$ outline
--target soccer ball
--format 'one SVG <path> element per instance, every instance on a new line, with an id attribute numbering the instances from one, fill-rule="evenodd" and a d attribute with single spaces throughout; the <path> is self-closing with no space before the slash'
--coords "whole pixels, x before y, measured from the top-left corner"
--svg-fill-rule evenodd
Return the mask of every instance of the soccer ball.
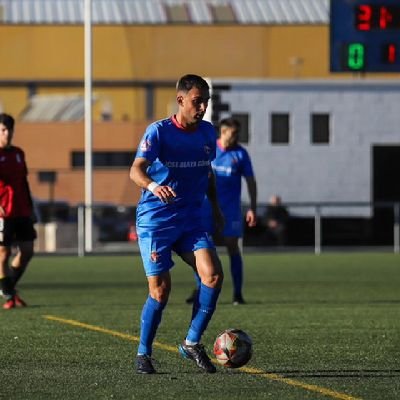
<path id="1" fill-rule="evenodd" d="M 244 366 L 250 359 L 252 355 L 252 339 L 243 330 L 231 328 L 224 331 L 218 335 L 214 343 L 213 352 L 218 362 L 222 365 L 228 368 L 238 368 Z"/>

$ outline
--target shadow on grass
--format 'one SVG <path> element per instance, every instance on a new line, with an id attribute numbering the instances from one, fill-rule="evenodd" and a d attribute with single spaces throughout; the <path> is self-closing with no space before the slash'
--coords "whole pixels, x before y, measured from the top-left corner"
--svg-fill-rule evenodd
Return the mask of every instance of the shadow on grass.
<path id="1" fill-rule="evenodd" d="M 141 288 L 145 287 L 145 283 L 141 282 L 95 282 L 91 283 L 85 282 L 48 282 L 44 283 L 40 282 L 38 283 L 25 283 L 21 284 L 21 288 L 25 289 L 44 290 L 65 289 L 70 290 L 101 289 L 105 289 L 109 290 L 115 288 L 120 289 L 124 288 L 128 289 L 137 288 Z"/>
<path id="2" fill-rule="evenodd" d="M 364 300 L 355 301 L 355 300 L 304 300 L 301 299 L 297 300 L 276 300 L 254 301 L 247 301 L 246 299 L 246 304 L 236 305 L 234 307 L 241 308 L 245 308 L 249 306 L 260 305 L 320 305 L 369 305 L 400 304 L 400 299 Z M 233 305 L 232 301 L 220 300 L 218 302 L 219 305 Z"/>

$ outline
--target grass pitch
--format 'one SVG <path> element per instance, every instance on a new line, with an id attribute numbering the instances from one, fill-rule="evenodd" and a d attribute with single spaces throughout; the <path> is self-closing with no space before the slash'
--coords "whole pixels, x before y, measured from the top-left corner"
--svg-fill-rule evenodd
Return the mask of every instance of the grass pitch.
<path id="1" fill-rule="evenodd" d="M 133 368 L 141 309 L 147 294 L 146 283 L 139 256 L 44 257 L 35 257 L 20 285 L 20 294 L 30 304 L 27 309 L 0 310 L 0 399 L 163 399 L 247 399 L 301 400 L 305 399 L 384 400 L 400 398 L 400 256 L 392 254 L 363 254 L 245 254 L 245 295 L 248 305 L 234 307 L 231 303 L 231 282 L 229 269 L 225 268 L 225 283 L 215 315 L 203 339 L 210 354 L 214 337 L 225 328 L 234 327 L 247 331 L 254 340 L 254 355 L 248 365 L 238 371 L 219 367 L 216 374 L 208 375 L 201 372 L 189 361 L 181 359 L 176 349 L 187 330 L 191 309 L 184 301 L 193 288 L 193 278 L 189 268 L 179 261 L 172 271 L 173 286 L 169 304 L 164 313 L 153 354 L 158 374 L 150 376 L 137 376 Z M 227 266 L 227 256 L 222 256 L 223 264 Z"/>

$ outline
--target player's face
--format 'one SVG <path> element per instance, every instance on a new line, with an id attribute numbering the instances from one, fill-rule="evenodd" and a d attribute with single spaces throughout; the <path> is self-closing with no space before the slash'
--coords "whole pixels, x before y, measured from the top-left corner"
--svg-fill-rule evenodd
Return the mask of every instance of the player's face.
<path id="1" fill-rule="evenodd" d="M 237 128 L 224 126 L 222 127 L 221 128 L 221 139 L 223 143 L 224 147 L 231 147 L 237 144 L 238 143 L 238 139 L 239 131 Z"/>
<path id="2" fill-rule="evenodd" d="M 8 129 L 3 123 L 0 123 L 0 148 L 5 148 L 9 146 L 11 142 L 12 134 Z"/>
<path id="3" fill-rule="evenodd" d="M 188 126 L 194 126 L 200 123 L 203 118 L 207 108 L 210 96 L 209 94 L 209 90 L 204 90 L 194 87 L 186 93 L 182 92 L 178 92 L 177 100 L 180 107 L 179 112 L 184 124 Z"/>

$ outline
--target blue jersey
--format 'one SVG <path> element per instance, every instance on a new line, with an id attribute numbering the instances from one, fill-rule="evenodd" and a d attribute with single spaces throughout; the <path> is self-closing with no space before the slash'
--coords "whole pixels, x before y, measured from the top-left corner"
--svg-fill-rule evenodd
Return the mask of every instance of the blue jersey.
<path id="1" fill-rule="evenodd" d="M 142 190 L 141 198 L 137 208 L 137 225 L 143 227 L 153 227 L 178 223 L 182 219 L 192 216 L 201 205 L 208 187 L 208 178 L 211 162 L 215 158 L 216 150 L 216 135 L 214 127 L 209 122 L 201 121 L 196 131 L 184 131 L 173 117 L 155 122 L 149 125 L 138 147 L 136 157 L 142 157 L 151 162 L 146 172 L 151 179 L 161 185 L 168 185 L 175 191 L 176 197 L 172 203 L 164 203 L 149 190 Z"/>
<path id="2" fill-rule="evenodd" d="M 242 177 L 254 177 L 254 174 L 251 161 L 247 151 L 242 146 L 238 145 L 230 149 L 225 149 L 218 145 L 216 151 L 216 158 L 212 163 L 212 167 L 216 178 L 217 198 L 223 214 L 225 221 L 224 231 L 222 232 L 223 236 L 241 237 L 243 232 L 241 208 L 241 183 Z M 205 229 L 209 232 L 214 232 L 214 225 L 212 215 L 211 206 L 208 200 L 206 199 L 203 206 L 203 222 Z"/>
<path id="3" fill-rule="evenodd" d="M 231 149 L 225 149 L 218 145 L 216 151 L 216 158 L 212 163 L 212 167 L 216 177 L 217 197 L 224 214 L 236 213 L 240 210 L 241 190 L 241 177 L 253 177 L 254 174 L 250 158 L 246 149 L 239 145 L 237 145 Z"/>

